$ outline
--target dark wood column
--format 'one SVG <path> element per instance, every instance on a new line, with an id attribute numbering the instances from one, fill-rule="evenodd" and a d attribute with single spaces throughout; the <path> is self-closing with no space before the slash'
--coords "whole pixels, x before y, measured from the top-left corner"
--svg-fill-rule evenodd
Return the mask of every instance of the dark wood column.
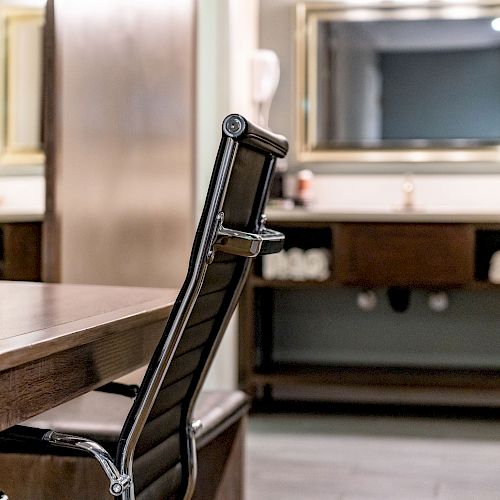
<path id="1" fill-rule="evenodd" d="M 66 1 L 50 0 L 48 4 L 45 60 L 47 172 L 47 211 L 44 254 L 45 280 L 125 285 L 178 286 L 182 281 L 194 226 L 194 160 L 195 0 L 156 2 L 129 0 L 74 0 Z"/>

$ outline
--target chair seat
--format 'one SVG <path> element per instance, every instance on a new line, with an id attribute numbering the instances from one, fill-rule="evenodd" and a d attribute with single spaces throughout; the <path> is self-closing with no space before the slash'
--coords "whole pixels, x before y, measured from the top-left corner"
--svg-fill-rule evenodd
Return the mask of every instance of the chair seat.
<path id="1" fill-rule="evenodd" d="M 46 428 L 62 432 L 84 436 L 103 444 L 109 449 L 117 442 L 125 420 L 132 404 L 132 399 L 121 395 L 93 391 L 43 413 L 24 422 L 23 425 L 40 428 Z M 247 395 L 240 391 L 202 391 L 199 396 L 194 409 L 194 419 L 202 421 L 202 427 L 196 435 L 197 449 L 201 448 L 243 416 L 248 410 L 249 403 Z"/>

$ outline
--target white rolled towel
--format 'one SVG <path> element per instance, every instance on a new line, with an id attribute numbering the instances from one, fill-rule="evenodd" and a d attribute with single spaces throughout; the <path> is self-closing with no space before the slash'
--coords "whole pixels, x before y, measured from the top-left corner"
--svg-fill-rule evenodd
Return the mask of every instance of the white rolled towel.
<path id="1" fill-rule="evenodd" d="M 304 250 L 299 248 L 293 247 L 286 252 L 288 263 L 288 276 L 290 280 L 297 281 L 305 281 L 307 278 L 307 268 L 304 255 Z"/>
<path id="2" fill-rule="evenodd" d="M 278 253 L 263 256 L 263 267 L 262 271 L 264 279 L 273 280 L 273 279 L 280 280 L 288 279 L 288 259 L 285 251 L 283 249 Z"/>
<path id="3" fill-rule="evenodd" d="M 492 256 L 490 260 L 490 264 L 488 274 L 488 278 L 490 282 L 496 284 L 500 284 L 500 251 L 496 251 Z"/>
<path id="4" fill-rule="evenodd" d="M 311 280 L 324 281 L 330 277 L 329 260 L 330 254 L 328 250 L 324 248 L 312 248 L 305 251 L 305 262 L 307 270 L 307 278 Z"/>

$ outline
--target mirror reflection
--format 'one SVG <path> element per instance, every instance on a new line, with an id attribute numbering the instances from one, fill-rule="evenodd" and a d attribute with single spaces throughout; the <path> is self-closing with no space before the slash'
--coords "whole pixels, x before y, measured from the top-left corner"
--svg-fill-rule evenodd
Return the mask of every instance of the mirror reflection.
<path id="1" fill-rule="evenodd" d="M 500 32 L 493 30 L 490 18 L 469 20 L 385 21 L 360 23 L 344 22 L 320 22 L 318 28 L 318 57 L 322 63 L 318 65 L 318 97 L 322 105 L 318 107 L 318 144 L 371 146 L 386 142 L 412 141 L 421 139 L 433 143 L 497 141 L 500 136 Z"/>
<path id="2" fill-rule="evenodd" d="M 0 165 L 28 164 L 37 165 L 44 163 L 43 146 L 42 109 L 43 95 L 42 89 L 43 67 L 43 38 L 44 12 L 43 8 L 27 2 L 0 2 L 0 39 L 4 42 L 0 44 L 0 102 L 2 110 L 0 124 Z"/>
<path id="3" fill-rule="evenodd" d="M 427 9 L 334 9 L 306 12 L 305 25 L 303 82 L 298 83 L 304 94 L 298 97 L 303 106 L 299 113 L 302 130 L 302 150 L 311 152 L 348 150 L 373 151 L 418 149 L 432 153 L 433 149 L 451 153 L 458 148 L 472 152 L 491 152 L 490 160 L 498 161 L 498 144 L 500 140 L 500 30 L 500 19 L 491 12 L 473 11 L 461 18 L 450 8 L 439 10 Z"/>

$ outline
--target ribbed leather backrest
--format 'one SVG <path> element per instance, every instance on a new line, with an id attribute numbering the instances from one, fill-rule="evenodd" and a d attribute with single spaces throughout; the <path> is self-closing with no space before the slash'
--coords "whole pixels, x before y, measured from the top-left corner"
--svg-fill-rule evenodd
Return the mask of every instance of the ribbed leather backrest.
<path id="1" fill-rule="evenodd" d="M 251 259 L 217 252 L 213 261 L 208 267 L 196 302 L 192 310 L 158 394 L 138 441 L 134 454 L 133 471 L 136 498 L 141 500 L 154 499 L 182 498 L 187 484 L 188 476 L 187 453 L 188 440 L 187 431 L 187 419 L 211 359 L 239 297 L 243 283 L 247 276 Z M 238 147 L 223 204 L 224 227 L 247 232 L 259 232 L 262 212 L 267 199 L 275 158 L 285 156 L 288 146 L 285 139 L 258 128 L 246 121 L 245 133 L 237 138 Z M 120 443 L 123 444 L 137 413 L 141 396 L 148 383 L 148 377 L 155 369 L 164 343 L 181 306 L 201 243 L 201 236 L 205 228 L 214 221 L 209 219 L 210 208 L 213 204 L 218 170 L 221 166 L 223 154 L 228 136 L 223 133 L 206 202 L 194 242 L 187 278 L 170 316 L 164 335 L 153 357 L 137 399 L 125 425 Z"/>

